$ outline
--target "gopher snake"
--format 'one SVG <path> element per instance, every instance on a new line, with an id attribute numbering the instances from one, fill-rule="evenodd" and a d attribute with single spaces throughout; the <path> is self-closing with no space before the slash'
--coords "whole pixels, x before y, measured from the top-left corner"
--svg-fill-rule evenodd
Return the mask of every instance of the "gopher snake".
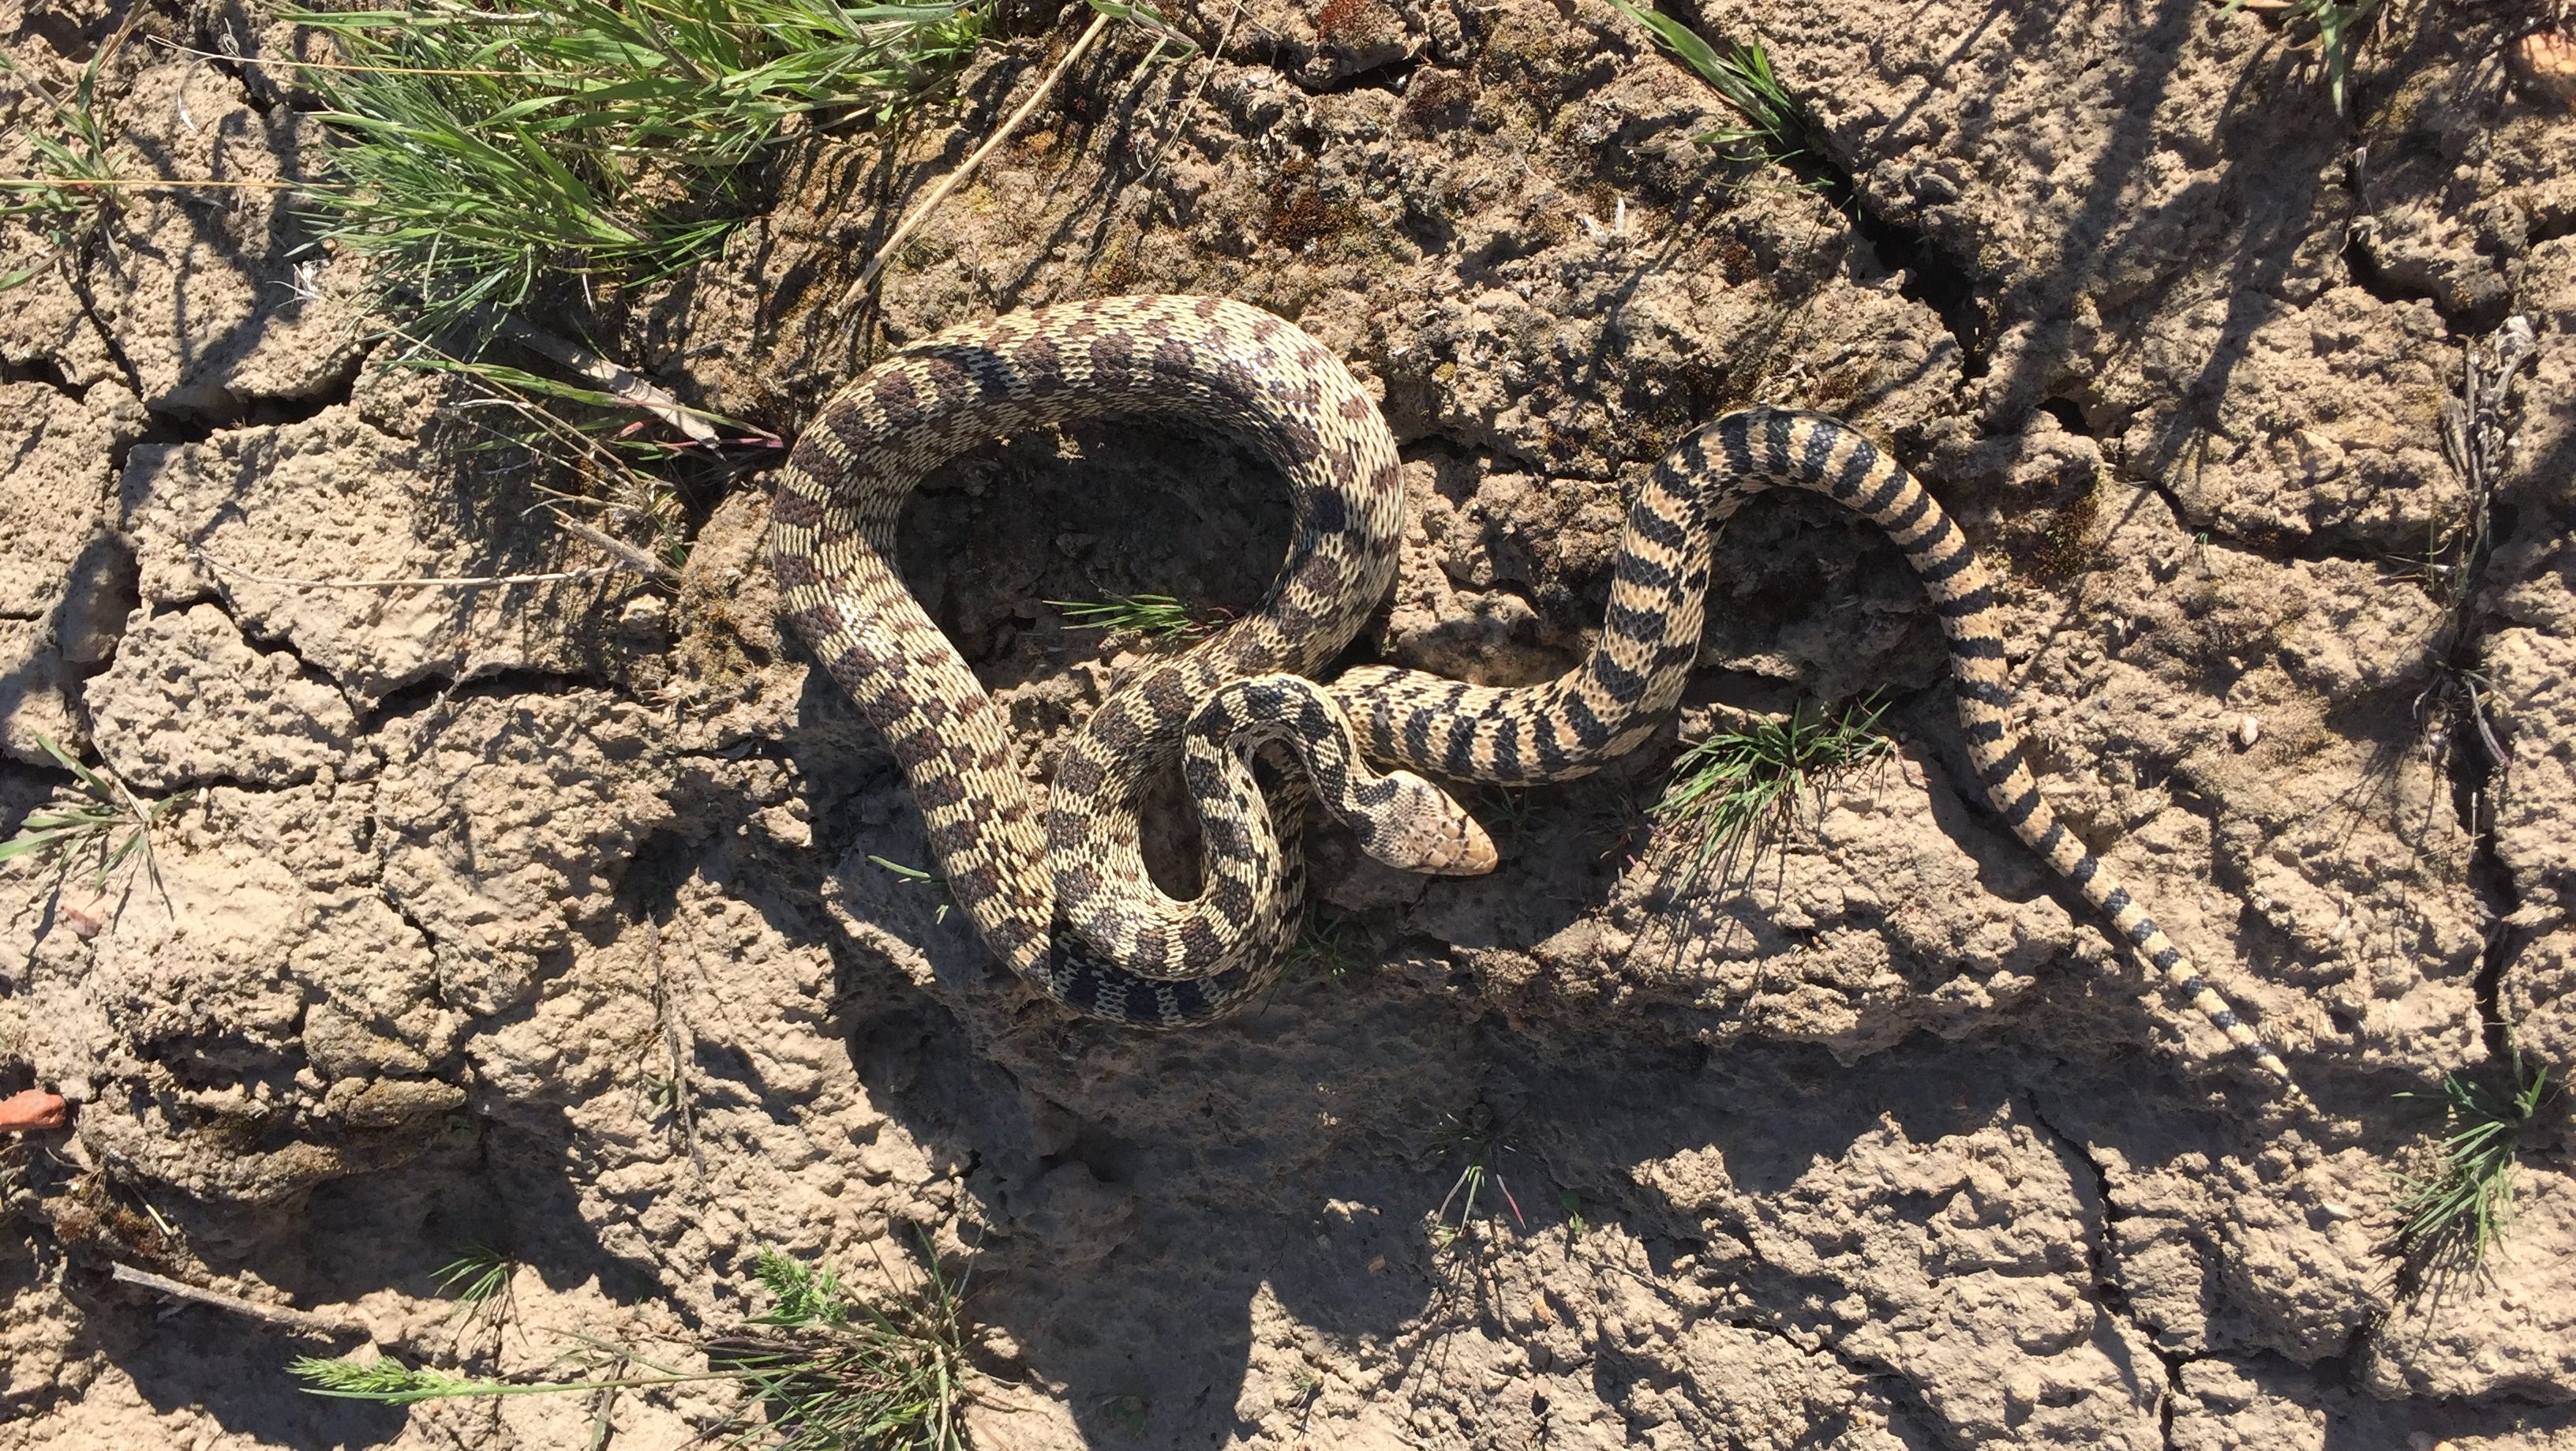
<path id="1" fill-rule="evenodd" d="M 2040 796 L 2006 717 L 2010 696 L 1993 591 L 1967 540 L 1922 487 L 1858 433 L 1823 416 L 1760 408 L 1723 417 L 1691 434 L 1656 467 L 1629 510 L 1602 635 L 1578 668 L 1546 685 L 1492 689 L 1387 666 L 1355 669 L 1323 687 L 1303 678 L 1341 649 L 1392 583 L 1403 497 L 1395 444 L 1373 403 L 1335 359 L 1289 322 L 1211 297 L 1135 297 L 1063 304 L 958 327 L 902 349 L 839 392 L 793 450 L 774 495 L 772 557 L 793 626 L 886 739 L 908 778 L 951 893 L 1004 965 L 1060 1002 L 1086 1014 L 1151 1028 L 1203 1023 L 1239 1007 L 1276 977 L 1303 888 L 1292 832 L 1308 779 L 1325 806 L 1354 824 L 1371 854 L 1418 871 L 1477 872 L 1493 866 L 1493 847 L 1464 811 L 1420 774 L 1519 784 L 1577 777 L 1644 741 L 1676 703 L 1697 655 L 1716 530 L 1752 494 L 1788 486 L 1828 495 L 1884 528 L 1922 579 L 1949 640 L 1966 747 L 1979 784 L 2007 825 L 2104 914 L 2172 989 L 2284 1084 L 2289 1073 Z M 1155 663 L 1102 706 L 1064 753 L 1042 811 L 1013 757 L 1005 716 L 901 582 L 892 558 L 899 509 L 923 476 L 972 445 L 1041 423 L 1112 413 L 1178 418 L 1244 438 L 1287 476 L 1296 521 L 1284 568 L 1258 609 L 1184 654 Z M 1139 796 L 1146 778 L 1178 756 L 1203 819 L 1203 894 L 1176 902 L 1153 887 L 1140 858 Z M 1264 742 L 1289 745 L 1306 768 L 1267 804 L 1244 756 Z"/>

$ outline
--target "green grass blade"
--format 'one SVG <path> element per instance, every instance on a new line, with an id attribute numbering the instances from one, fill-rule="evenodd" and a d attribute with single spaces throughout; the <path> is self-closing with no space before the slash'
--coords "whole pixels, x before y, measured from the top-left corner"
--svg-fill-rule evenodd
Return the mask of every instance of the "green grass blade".
<path id="1" fill-rule="evenodd" d="M 98 774 L 65 751 L 56 741 L 39 731 L 36 738 L 40 747 L 60 765 L 75 775 L 84 787 L 103 798 L 112 798 L 112 790 Z"/>

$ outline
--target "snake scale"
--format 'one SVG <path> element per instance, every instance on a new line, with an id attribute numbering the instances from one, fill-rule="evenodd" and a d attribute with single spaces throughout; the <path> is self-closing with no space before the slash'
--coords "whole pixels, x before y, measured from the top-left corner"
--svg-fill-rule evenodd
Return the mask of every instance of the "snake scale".
<path id="1" fill-rule="evenodd" d="M 1922 486 L 1859 433 L 1823 415 L 1759 408 L 1723 416 L 1687 436 L 1656 467 L 1628 510 L 1601 636 L 1575 670 L 1542 685 L 1495 689 L 1390 666 L 1359 667 L 1324 685 L 1307 678 L 1342 649 L 1393 582 L 1403 513 L 1396 445 L 1377 409 L 1337 359 L 1288 321 L 1225 299 L 1156 295 L 1059 304 L 954 328 L 902 348 L 838 392 L 793 449 L 774 493 L 771 554 L 793 628 L 886 740 L 907 778 L 950 893 L 1009 970 L 1077 1012 L 1152 1029 L 1203 1023 L 1243 1005 L 1277 976 L 1302 895 L 1295 822 L 1308 796 L 1353 825 L 1370 854 L 1417 871 L 1472 873 L 1493 867 L 1492 842 L 1430 776 L 1513 784 L 1575 778 L 1643 742 L 1675 706 L 1698 654 L 1716 531 L 1749 497 L 1775 487 L 1822 493 L 1885 529 L 1921 579 L 1948 639 L 1966 750 L 1979 786 L 2006 824 L 2105 916 L 2172 990 L 2284 1085 L 2290 1073 L 2041 796 L 2007 717 L 2011 696 L 1994 593 L 1970 543 Z M 1287 559 L 1260 607 L 1186 652 L 1155 662 L 1106 701 L 1065 750 L 1043 801 L 1016 764 L 1005 715 L 900 580 L 893 549 L 901 505 L 925 475 L 966 449 L 1021 429 L 1104 413 L 1176 419 L 1243 439 L 1286 476 L 1295 520 Z M 1140 855 L 1144 783 L 1178 759 L 1202 819 L 1202 895 L 1175 901 L 1150 882 Z M 1285 747 L 1297 760 L 1263 788 L 1247 758 Z"/>

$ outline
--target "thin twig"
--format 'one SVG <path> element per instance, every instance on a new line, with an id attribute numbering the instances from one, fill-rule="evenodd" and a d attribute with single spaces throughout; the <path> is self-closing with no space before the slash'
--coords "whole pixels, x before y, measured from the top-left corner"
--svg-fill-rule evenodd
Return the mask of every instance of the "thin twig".
<path id="1" fill-rule="evenodd" d="M 260 574 L 231 565 L 199 547 L 190 551 L 200 562 L 220 573 L 248 582 L 287 587 L 348 589 L 471 588 L 579 581 L 616 573 L 635 572 L 641 566 L 627 560 L 569 571 L 495 576 L 389 578 L 385 579 L 280 577 Z"/>
<path id="2" fill-rule="evenodd" d="M 902 243 L 971 175 L 990 154 L 1006 142 L 1054 89 L 1057 83 L 1103 34 L 1113 17 L 1102 11 L 1026 100 L 962 166 L 938 183 L 922 203 L 900 222 L 842 299 L 839 307 L 846 312 L 857 305 L 887 261 L 893 257 Z"/>
<path id="3" fill-rule="evenodd" d="M 704 1165 L 694 1130 L 694 1116 L 685 1056 L 670 997 L 658 923 L 648 915 L 642 919 L 646 949 L 654 974 L 654 1006 L 670 1068 L 674 1120 L 691 1163 L 694 1178 L 703 1186 L 707 1180 Z"/>
<path id="4" fill-rule="evenodd" d="M 666 581 L 676 581 L 679 575 L 672 567 L 641 549 L 557 509 L 554 513 L 558 527 L 604 551 L 623 560 L 638 573 Z"/>
<path id="5" fill-rule="evenodd" d="M 1188 102 L 1175 110 L 1173 126 L 1156 149 L 1153 156 L 1135 180 L 1140 184 L 1153 176 L 1177 139 L 1180 127 L 1185 124 L 1188 111 L 1202 99 L 1220 65 L 1224 51 L 1243 9 L 1242 0 L 1235 0 L 1215 46 L 1208 51 L 1209 64 Z"/>
<path id="6" fill-rule="evenodd" d="M 371 1338 L 372 1332 L 362 1323 L 334 1319 L 291 1308 L 265 1305 L 235 1295 L 199 1287 L 119 1263 L 112 1265 L 111 1274 L 114 1281 L 144 1287 L 172 1297 L 217 1308 L 275 1325 L 294 1332 L 328 1338 Z"/>

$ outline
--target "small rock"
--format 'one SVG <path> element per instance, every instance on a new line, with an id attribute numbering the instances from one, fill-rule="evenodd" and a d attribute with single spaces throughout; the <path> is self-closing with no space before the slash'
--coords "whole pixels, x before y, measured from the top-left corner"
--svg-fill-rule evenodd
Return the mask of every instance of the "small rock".
<path id="1" fill-rule="evenodd" d="M 2261 724 L 2255 716 L 2247 714 L 2241 716 L 2234 733 L 2236 739 L 2241 749 L 2249 749 L 2259 741 L 2261 734 Z"/>
<path id="2" fill-rule="evenodd" d="M 643 594 L 629 601 L 621 611 L 619 625 L 622 630 L 632 635 L 658 637 L 667 636 L 671 629 L 671 610 L 668 600 L 659 595 Z"/>
<path id="3" fill-rule="evenodd" d="M 92 893 L 82 901 L 65 903 L 58 908 L 59 918 L 82 940 L 92 939 L 103 929 L 112 914 L 112 908 L 106 895 L 102 893 Z"/>

